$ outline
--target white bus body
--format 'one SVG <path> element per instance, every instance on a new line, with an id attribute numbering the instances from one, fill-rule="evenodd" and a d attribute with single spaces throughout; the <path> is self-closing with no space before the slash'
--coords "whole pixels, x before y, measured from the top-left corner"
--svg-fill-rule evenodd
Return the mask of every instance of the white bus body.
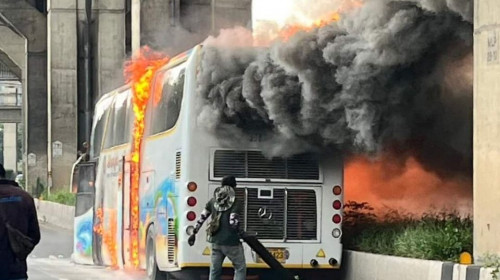
<path id="1" fill-rule="evenodd" d="M 146 116 L 146 122 L 141 154 L 140 195 L 140 268 L 157 266 L 160 271 L 181 272 L 189 268 L 207 268 L 210 263 L 210 245 L 206 241 L 204 227 L 198 236 L 196 244 L 191 248 L 187 243 L 188 233 L 196 223 L 199 215 L 219 184 L 222 176 L 235 174 L 238 182 L 237 193 L 244 206 L 242 225 L 247 232 L 255 234 L 287 268 L 304 269 L 330 269 L 339 267 L 342 253 L 340 220 L 332 221 L 341 217 L 342 193 L 334 195 L 334 186 L 343 187 L 343 163 L 340 156 L 324 158 L 311 155 L 301 155 L 285 159 L 266 159 L 259 150 L 259 142 L 250 142 L 236 146 L 222 146 L 215 135 L 207 132 L 198 122 L 198 108 L 200 100 L 197 96 L 197 71 L 201 57 L 202 46 L 198 46 L 172 60 L 155 74 Z M 120 145 L 106 145 L 109 130 L 117 127 L 113 122 L 111 109 L 106 121 L 101 148 L 96 166 L 95 195 L 93 226 L 92 255 L 93 262 L 106 265 L 129 266 L 130 262 L 129 230 L 130 174 L 127 158 L 131 151 L 132 127 L 126 128 L 128 142 L 112 141 Z M 130 107 L 131 90 L 126 88 L 104 97 L 104 101 L 112 98 L 113 106 L 118 101 Z M 268 268 L 248 246 L 244 245 L 248 268 Z M 78 260 L 77 247 L 78 222 L 75 222 L 75 259 Z M 193 197 L 197 200 L 194 206 L 188 206 L 188 197 Z M 198 188 L 194 191 L 188 190 L 188 184 L 194 182 Z M 93 132 L 93 142 L 98 141 L 98 133 Z M 105 234 L 95 233 L 101 228 Z M 227 259 L 223 266 L 231 266 Z"/>

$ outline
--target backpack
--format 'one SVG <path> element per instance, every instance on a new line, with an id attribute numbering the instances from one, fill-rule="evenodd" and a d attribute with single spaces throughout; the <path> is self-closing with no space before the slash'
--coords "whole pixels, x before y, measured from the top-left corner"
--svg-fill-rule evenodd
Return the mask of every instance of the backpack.
<path id="1" fill-rule="evenodd" d="M 215 210 L 215 213 L 212 213 L 212 217 L 207 229 L 208 236 L 210 237 L 215 235 L 219 230 L 222 213 L 230 209 L 233 205 L 235 201 L 236 197 L 235 191 L 233 187 L 227 186 L 222 186 L 217 188 L 214 192 L 213 201 L 213 210 Z"/>
<path id="2" fill-rule="evenodd" d="M 6 219 L 2 211 L 1 217 L 5 225 L 8 239 L 10 247 L 14 254 L 16 258 L 22 261 L 26 260 L 28 256 L 33 250 L 35 246 L 32 239 L 24 234 L 20 231 L 9 224 Z"/>

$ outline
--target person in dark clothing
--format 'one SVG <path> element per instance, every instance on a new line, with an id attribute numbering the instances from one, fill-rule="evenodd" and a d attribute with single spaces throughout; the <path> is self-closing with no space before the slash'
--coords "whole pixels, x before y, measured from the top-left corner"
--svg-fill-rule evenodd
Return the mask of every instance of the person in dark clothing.
<path id="1" fill-rule="evenodd" d="M 26 192 L 20 188 L 16 182 L 5 179 L 5 168 L 0 164 L 0 280 L 18 280 L 27 279 L 27 265 L 26 260 L 21 260 L 16 257 L 10 246 L 7 230 L 7 223 L 11 226 L 30 238 L 35 245 L 39 243 L 40 239 L 40 233 L 36 210 L 33 198 Z"/>
<path id="2" fill-rule="evenodd" d="M 246 280 L 246 264 L 243 247 L 241 243 L 238 231 L 239 223 L 239 219 L 238 214 L 241 210 L 241 204 L 236 197 L 235 192 L 236 184 L 236 180 L 234 176 L 225 176 L 222 181 L 221 186 L 216 189 L 214 193 L 214 197 L 208 202 L 198 221 L 193 233 L 188 240 L 189 245 L 193 246 L 195 242 L 195 237 L 201 227 L 209 216 L 212 218 L 207 230 L 208 236 L 208 240 L 212 245 L 212 250 L 210 272 L 209 280 L 220 280 L 222 276 L 222 263 L 227 256 L 233 264 L 235 272 L 234 280 Z"/>

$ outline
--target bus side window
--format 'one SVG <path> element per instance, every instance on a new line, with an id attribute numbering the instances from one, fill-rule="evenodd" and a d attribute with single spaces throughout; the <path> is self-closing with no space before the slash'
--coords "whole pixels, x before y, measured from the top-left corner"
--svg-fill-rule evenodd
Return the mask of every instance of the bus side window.
<path id="1" fill-rule="evenodd" d="M 132 141 L 133 137 L 132 129 L 134 121 L 134 115 L 131 102 L 132 98 L 130 94 L 129 95 L 127 99 L 126 108 L 125 127 L 124 132 L 125 130 L 125 140 L 128 142 Z"/>
<path id="2" fill-rule="evenodd" d="M 116 117 L 114 111 L 114 105 L 111 109 L 111 112 L 109 113 L 108 122 L 105 131 L 104 144 L 103 142 L 104 147 L 102 148 L 107 149 L 113 147 L 114 141 L 114 126 Z"/>
<path id="3" fill-rule="evenodd" d="M 101 148 L 104 129 L 105 117 L 106 116 L 102 116 L 96 123 L 94 130 L 92 133 L 92 138 L 90 146 L 91 152 L 91 158 L 95 158 L 99 156 Z"/>
<path id="4" fill-rule="evenodd" d="M 108 119 L 110 107 L 109 107 L 104 110 L 104 111 L 99 117 L 99 118 L 96 122 L 94 129 L 93 127 L 91 143 L 90 147 L 91 151 L 91 158 L 95 158 L 100 156 L 101 146 L 103 145 L 104 131 L 107 118 Z"/>
<path id="5" fill-rule="evenodd" d="M 120 100 L 116 97 L 114 108 L 114 115 L 115 115 L 113 127 L 113 146 L 121 145 L 127 143 L 129 139 L 128 138 L 129 132 L 127 126 L 128 121 L 127 118 L 127 98 L 123 98 Z M 120 94 L 125 94 L 124 92 Z"/>
<path id="6" fill-rule="evenodd" d="M 174 127 L 178 119 L 180 114 L 184 88 L 185 71 L 183 69 L 174 83 L 171 87 L 171 91 L 170 95 L 168 99 L 167 110 L 167 117 L 166 124 L 167 130 Z"/>
<path id="7" fill-rule="evenodd" d="M 179 117 L 183 95 L 185 70 L 183 64 L 167 71 L 163 76 L 163 84 L 161 90 L 155 90 L 151 123 L 151 134 L 157 134 L 168 130 L 174 127 Z"/>

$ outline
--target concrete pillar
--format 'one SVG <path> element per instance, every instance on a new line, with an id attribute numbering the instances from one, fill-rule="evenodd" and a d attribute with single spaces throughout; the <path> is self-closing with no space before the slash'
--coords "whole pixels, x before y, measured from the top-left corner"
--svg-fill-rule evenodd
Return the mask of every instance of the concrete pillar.
<path id="1" fill-rule="evenodd" d="M 213 11 L 212 12 L 213 28 L 213 32 L 217 32 L 222 28 L 230 28 L 236 26 L 251 27 L 251 0 L 212 0 Z"/>
<path id="2" fill-rule="evenodd" d="M 493 254 L 500 255 L 500 195 L 500 143 L 500 84 L 497 79 L 500 75 L 500 17 L 500 2 L 496 0 L 475 0 L 474 41 L 474 254 L 476 261 L 480 261 L 487 254 Z"/>
<path id="3" fill-rule="evenodd" d="M 47 67 L 47 55 L 46 51 L 47 43 L 47 30 L 46 17 L 26 1 L 0 1 L 0 13 L 6 21 L 9 28 L 25 39 L 25 57 L 24 64 L 21 68 L 23 72 L 23 123 L 25 128 L 24 137 L 24 151 L 26 182 L 29 190 L 33 190 L 37 180 L 46 185 L 47 181 L 47 77 L 46 73 Z"/>
<path id="4" fill-rule="evenodd" d="M 27 86 L 26 94 L 24 95 L 23 102 L 24 127 L 28 129 L 24 130 L 26 162 L 25 160 L 26 180 L 26 185 L 30 191 L 36 192 L 35 187 L 38 180 L 46 187 L 47 185 L 47 99 L 47 56 L 46 51 L 37 52 L 29 50 L 29 45 L 28 45 L 26 82 Z"/>
<path id="5" fill-rule="evenodd" d="M 95 1 L 94 7 L 96 15 L 95 16 L 98 25 L 96 39 L 97 37 L 97 46 L 95 64 L 98 73 L 97 80 L 97 88 L 99 96 L 123 85 L 124 84 L 123 71 L 123 65 L 126 57 L 125 40 L 126 35 L 125 24 L 125 1 L 107 0 Z"/>
<path id="6" fill-rule="evenodd" d="M 141 45 L 147 45 L 155 49 L 165 51 L 171 55 L 177 54 L 190 48 L 202 42 L 211 34 L 217 34 L 220 29 L 225 28 L 230 28 L 236 26 L 250 26 L 251 18 L 251 0 L 210 0 L 188 1 L 173 0 L 169 1 L 163 0 L 143 0 L 140 6 L 140 41 Z M 138 26 L 137 21 L 132 21 L 132 30 L 138 30 Z"/>
<path id="7" fill-rule="evenodd" d="M 158 50 L 166 47 L 168 40 L 172 43 L 178 39 L 172 36 L 176 36 L 169 30 L 175 28 L 176 23 L 178 26 L 179 4 L 179 0 L 164 1 L 160 0 L 147 0 L 145 1 L 141 1 L 140 14 L 140 31 L 141 35 L 140 39 L 141 45 L 146 45 Z"/>
<path id="8" fill-rule="evenodd" d="M 17 155 L 16 150 L 17 144 L 16 146 L 17 138 L 17 127 L 15 123 L 5 123 L 3 126 L 3 157 L 4 161 L 3 165 L 6 170 L 12 170 L 17 173 Z"/>
<path id="9" fill-rule="evenodd" d="M 76 3 L 72 0 L 49 0 L 47 20 L 48 46 L 47 51 L 48 61 L 47 65 L 48 85 L 48 134 L 49 139 L 47 149 L 51 155 L 48 159 L 49 176 L 52 180 L 53 190 L 62 189 L 70 183 L 71 168 L 77 157 L 77 105 L 77 58 L 77 24 Z"/>

